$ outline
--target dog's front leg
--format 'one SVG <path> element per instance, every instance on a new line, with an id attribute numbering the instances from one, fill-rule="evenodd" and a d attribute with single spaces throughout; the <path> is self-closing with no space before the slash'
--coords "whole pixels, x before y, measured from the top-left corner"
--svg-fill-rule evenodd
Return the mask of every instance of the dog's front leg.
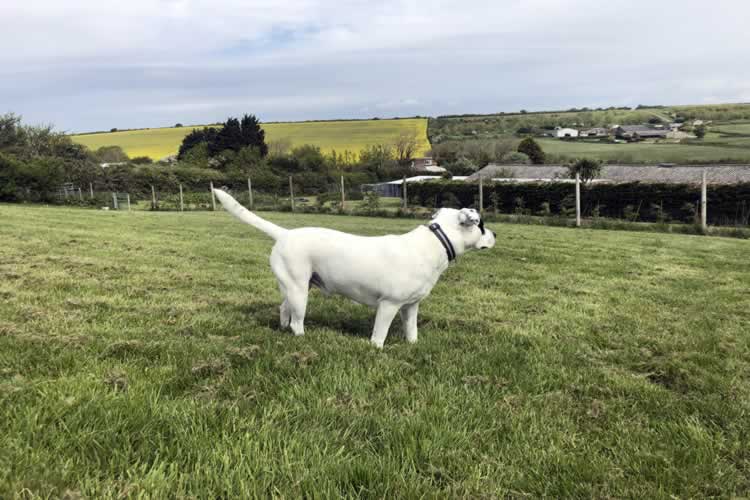
<path id="1" fill-rule="evenodd" d="M 419 302 L 406 305 L 400 309 L 401 320 L 402 318 L 403 329 L 407 342 L 412 343 L 416 343 L 418 338 L 417 319 L 419 306 Z"/>
<path id="2" fill-rule="evenodd" d="M 375 346 L 379 348 L 382 348 L 388 333 L 389 328 L 400 306 L 386 301 L 381 301 L 378 306 L 375 321 L 374 327 L 370 342 Z"/>

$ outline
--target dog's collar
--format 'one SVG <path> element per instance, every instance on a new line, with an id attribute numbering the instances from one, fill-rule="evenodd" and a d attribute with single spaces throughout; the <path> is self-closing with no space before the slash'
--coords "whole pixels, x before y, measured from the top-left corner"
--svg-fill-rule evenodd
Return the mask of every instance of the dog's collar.
<path id="1" fill-rule="evenodd" d="M 440 242 L 446 251 L 449 262 L 456 259 L 456 254 L 453 246 L 449 239 L 442 229 L 438 223 L 431 223 L 428 227 L 431 231 L 437 238 Z"/>

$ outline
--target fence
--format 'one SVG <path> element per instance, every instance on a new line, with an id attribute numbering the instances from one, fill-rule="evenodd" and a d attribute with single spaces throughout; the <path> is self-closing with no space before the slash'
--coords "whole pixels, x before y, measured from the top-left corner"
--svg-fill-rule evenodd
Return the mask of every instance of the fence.
<path id="1" fill-rule="evenodd" d="M 409 184 L 410 202 L 429 207 L 452 206 L 472 206 L 484 211 L 489 210 L 498 213 L 576 217 L 579 225 L 581 216 L 602 217 L 635 221 L 658 222 L 677 221 L 681 222 L 720 225 L 747 226 L 750 221 L 750 184 L 707 185 L 704 178 L 702 185 L 682 184 L 627 183 L 599 183 L 587 186 L 577 182 L 573 185 L 561 182 L 535 182 L 531 183 L 493 182 L 474 184 L 459 182 L 435 182 Z"/>
<path id="2" fill-rule="evenodd" d="M 213 194 L 214 183 L 210 181 L 203 191 L 185 190 L 182 184 L 178 184 L 176 191 L 158 188 L 154 185 L 150 185 L 146 194 L 142 192 L 130 193 L 115 191 L 103 191 L 90 184 L 85 192 L 82 187 L 68 183 L 59 187 L 52 198 L 41 193 L 36 198 L 41 200 L 54 201 L 65 204 L 91 206 L 116 210 L 146 209 L 151 210 L 180 211 L 216 210 L 221 208 Z M 224 184 L 215 186 L 231 193 L 242 204 L 256 210 L 269 210 L 294 211 L 299 208 L 309 208 L 312 204 L 312 196 L 296 196 L 294 192 L 305 191 L 294 176 L 289 176 L 288 195 L 254 190 L 251 177 L 242 186 Z M 323 193 L 316 193 L 314 200 L 319 208 L 325 203 L 332 204 L 337 210 L 345 210 L 350 206 L 347 200 L 362 200 L 361 193 L 353 189 L 347 191 L 344 177 L 341 175 L 340 181 Z"/>
<path id="3" fill-rule="evenodd" d="M 708 186 L 704 181 L 702 186 L 683 184 L 602 183 L 585 186 L 578 179 L 574 184 L 562 182 L 537 182 L 533 183 L 489 182 L 480 179 L 478 184 L 444 181 L 417 182 L 402 185 L 405 189 L 400 189 L 402 214 L 410 205 L 435 208 L 443 206 L 473 206 L 484 212 L 574 217 L 580 227 L 582 216 L 603 217 L 634 221 L 679 222 L 721 225 L 747 226 L 750 221 L 750 184 L 714 185 Z M 62 185 L 58 191 L 59 202 L 112 208 L 122 210 L 131 208 L 176 211 L 213 210 L 220 208 L 212 194 L 213 183 L 209 183 L 202 191 L 186 191 L 180 183 L 176 191 L 160 190 L 151 185 L 148 195 L 112 192 L 108 193 L 95 192 L 93 186 L 89 184 L 88 197 L 80 186 Z M 333 186 L 325 193 L 318 193 L 313 201 L 304 196 L 294 196 L 298 189 L 304 191 L 294 178 L 290 175 L 288 195 L 255 191 L 250 178 L 243 185 L 218 186 L 228 191 L 244 205 L 257 210 L 302 211 L 329 211 L 367 213 L 386 215 L 386 211 L 377 209 L 363 210 L 348 201 L 352 192 L 346 190 L 343 177 L 339 185 Z"/>

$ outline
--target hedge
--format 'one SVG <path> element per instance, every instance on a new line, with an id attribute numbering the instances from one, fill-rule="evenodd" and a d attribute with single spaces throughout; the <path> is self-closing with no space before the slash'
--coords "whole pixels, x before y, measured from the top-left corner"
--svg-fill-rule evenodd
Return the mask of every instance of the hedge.
<path id="1" fill-rule="evenodd" d="M 581 208 L 584 216 L 598 216 L 644 221 L 673 221 L 694 222 L 695 215 L 700 212 L 700 186 L 689 184 L 657 184 L 636 182 L 619 184 L 595 184 L 582 188 Z M 575 199 L 575 186 L 571 183 L 540 182 L 536 183 L 488 183 L 484 185 L 483 208 L 491 210 L 496 209 L 498 213 L 553 214 L 570 215 L 574 209 Z M 710 224 L 731 225 L 747 225 L 750 218 L 750 183 L 725 185 L 708 185 L 708 220 Z M 450 181 L 433 181 L 408 185 L 408 196 L 420 205 L 431 207 L 459 205 L 463 207 L 478 207 L 478 184 Z"/>

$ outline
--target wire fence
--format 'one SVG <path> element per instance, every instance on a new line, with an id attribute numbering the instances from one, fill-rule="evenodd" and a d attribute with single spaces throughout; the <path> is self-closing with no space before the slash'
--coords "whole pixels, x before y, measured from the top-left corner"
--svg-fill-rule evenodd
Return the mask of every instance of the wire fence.
<path id="1" fill-rule="evenodd" d="M 437 185 L 416 182 L 410 185 L 406 178 L 397 183 L 398 189 L 393 191 L 399 198 L 382 198 L 368 186 L 346 186 L 344 178 L 321 193 L 294 195 L 300 191 L 305 192 L 304 187 L 293 176 L 289 176 L 288 193 L 256 191 L 250 178 L 242 185 L 214 185 L 210 182 L 198 191 L 194 183 L 188 191 L 180 183 L 176 189 L 166 189 L 153 185 L 136 193 L 95 190 L 93 185 L 81 186 L 68 183 L 61 185 L 56 193 L 57 200 L 65 204 L 89 206 L 111 210 L 150 210 L 183 212 L 220 210 L 221 206 L 214 197 L 212 189 L 216 187 L 229 191 L 242 205 L 254 210 L 330 213 L 345 213 L 357 215 L 397 216 L 416 217 L 425 216 L 441 206 L 472 206 L 486 214 L 532 215 L 522 204 L 514 208 L 498 207 L 496 186 L 481 179 L 475 184 Z M 680 222 L 693 224 L 706 231 L 709 221 L 714 225 L 739 226 L 747 227 L 750 220 L 750 206 L 741 210 L 730 219 L 717 219 L 718 212 L 712 214 L 705 177 L 700 187 L 700 198 L 694 202 L 690 217 L 682 217 Z M 581 181 L 577 179 L 572 183 L 559 184 L 545 189 L 554 189 L 558 197 L 563 194 L 561 205 L 566 205 L 559 214 L 546 213 L 547 218 L 556 217 L 574 221 L 575 226 L 583 225 Z M 639 222 L 640 205 L 629 215 L 621 218 L 626 221 Z M 610 218 L 618 221 L 621 217 L 606 217 L 586 210 L 588 218 Z M 719 210 L 717 191 L 714 195 L 715 210 Z M 656 217 L 655 222 L 670 222 L 669 218 L 660 219 Z M 428 194 L 437 189 L 441 190 L 438 196 Z M 540 212 L 533 215 L 545 216 Z"/>

